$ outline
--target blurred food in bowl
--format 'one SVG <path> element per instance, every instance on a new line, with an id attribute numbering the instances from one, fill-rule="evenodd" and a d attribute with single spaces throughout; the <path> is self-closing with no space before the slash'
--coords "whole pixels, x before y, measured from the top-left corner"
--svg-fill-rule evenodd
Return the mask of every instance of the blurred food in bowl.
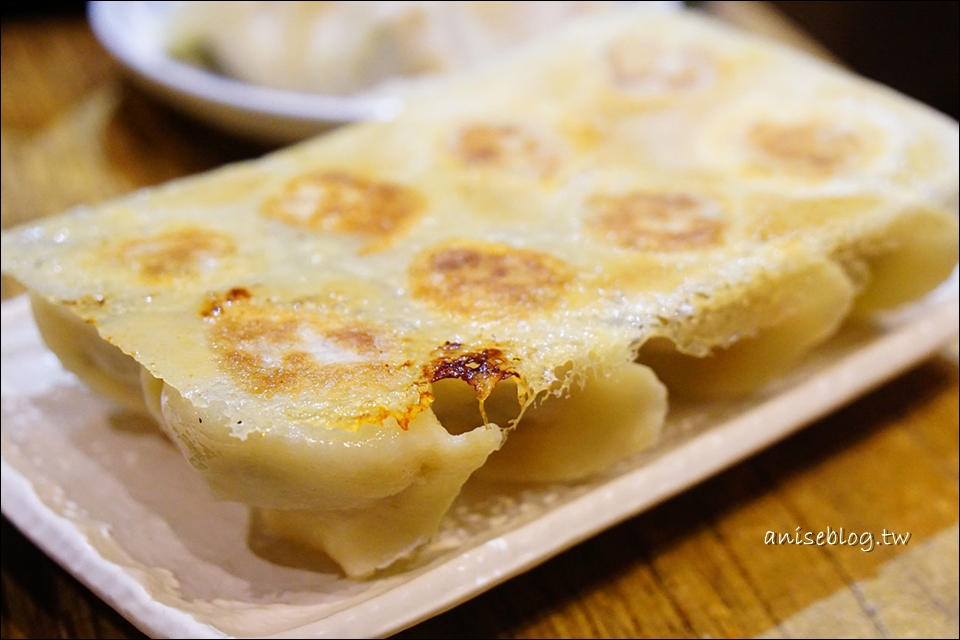
<path id="1" fill-rule="evenodd" d="M 353 95 L 370 90 L 377 92 L 401 90 L 396 80 L 424 79 L 467 70 L 580 15 L 608 10 L 614 2 L 539 1 L 499 2 L 434 2 L 412 1 L 374 2 L 317 2 L 287 1 L 283 2 L 188 2 L 171 22 L 169 36 L 170 55 L 238 80 L 273 88 L 336 95 Z"/>

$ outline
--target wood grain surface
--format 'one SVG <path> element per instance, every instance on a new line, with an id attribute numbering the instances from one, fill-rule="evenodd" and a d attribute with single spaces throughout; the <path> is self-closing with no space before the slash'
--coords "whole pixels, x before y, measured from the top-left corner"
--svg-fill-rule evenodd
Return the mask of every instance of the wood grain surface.
<path id="1" fill-rule="evenodd" d="M 453 609 L 399 634 L 399 638 L 500 637 L 504 638 L 587 637 L 853 637 L 958 636 L 958 370 L 955 357 L 935 357 L 782 442 L 698 486 Z M 18 18 L 3 21 L 0 128 L 2 227 L 86 203 L 94 203 L 146 186 L 261 154 L 267 149 L 222 135 L 175 113 L 127 82 L 118 66 L 95 41 L 82 16 L 55 18 Z M 37 548 L 4 518 L 2 525 L 2 638 L 136 638 L 145 636 Z M 765 545 L 765 532 L 793 533 L 799 526 L 804 531 L 909 532 L 909 543 L 863 551 L 857 546 Z M 731 21 L 814 49 L 818 48 L 765 7 L 744 7 L 737 3 L 710 3 L 708 9 Z M 3 298 L 16 294 L 16 284 L 4 281 Z"/>

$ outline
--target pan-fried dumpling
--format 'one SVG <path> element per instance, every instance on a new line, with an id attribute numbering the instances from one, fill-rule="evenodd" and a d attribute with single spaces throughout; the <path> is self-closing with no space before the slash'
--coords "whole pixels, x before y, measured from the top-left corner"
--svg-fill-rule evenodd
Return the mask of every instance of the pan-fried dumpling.
<path id="1" fill-rule="evenodd" d="M 832 335 L 851 313 L 863 318 L 921 295 L 947 277 L 957 261 L 958 124 L 897 94 L 824 64 L 693 16 L 625 9 L 574 25 L 492 68 L 444 83 L 442 92 L 416 99 L 396 121 L 351 126 L 261 158 L 6 231 L 2 239 L 2 270 L 30 288 L 39 328 L 66 367 L 131 404 L 148 409 L 219 496 L 251 505 L 255 531 L 324 550 L 352 577 L 366 576 L 414 552 L 433 533 L 468 477 L 483 482 L 575 482 L 604 473 L 656 441 L 667 412 L 667 395 L 726 396 L 754 392 Z"/>

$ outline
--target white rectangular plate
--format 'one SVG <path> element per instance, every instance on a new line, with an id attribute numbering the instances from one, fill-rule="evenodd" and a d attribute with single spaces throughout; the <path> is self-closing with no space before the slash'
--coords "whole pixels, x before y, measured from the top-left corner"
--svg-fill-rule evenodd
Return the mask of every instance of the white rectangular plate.
<path id="1" fill-rule="evenodd" d="M 446 519 L 436 540 L 405 568 L 367 582 L 344 579 L 331 565 L 270 562 L 247 544 L 248 512 L 242 505 L 214 501 L 203 481 L 153 425 L 88 392 L 42 344 L 23 296 L 2 305 L 2 512 L 37 544 L 148 635 L 174 637 L 372 637 L 392 634 L 452 607 L 708 477 L 767 446 L 955 341 L 958 323 L 957 271 L 950 280 L 921 302 L 872 327 L 850 327 L 810 357 L 792 375 L 746 401 L 673 406 L 664 437 L 658 446 L 594 482 L 573 486 L 525 486 L 500 494 L 469 483 Z"/>

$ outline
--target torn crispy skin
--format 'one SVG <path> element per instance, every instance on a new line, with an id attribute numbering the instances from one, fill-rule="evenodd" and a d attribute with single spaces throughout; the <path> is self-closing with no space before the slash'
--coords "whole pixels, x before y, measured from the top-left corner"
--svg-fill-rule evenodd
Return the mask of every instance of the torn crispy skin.
<path id="1" fill-rule="evenodd" d="M 462 380 L 474 388 L 479 400 L 485 400 L 499 382 L 510 377 L 518 377 L 517 372 L 510 366 L 510 361 L 499 348 L 487 348 L 480 351 L 465 351 L 460 343 L 447 342 L 434 352 L 436 357 L 424 368 L 425 376 L 432 382 L 454 378 Z"/>
<path id="2" fill-rule="evenodd" d="M 474 389 L 479 403 L 480 413 L 484 424 L 489 423 L 483 402 L 490 396 L 497 384 L 505 379 L 519 376 L 502 350 L 498 348 L 486 348 L 480 351 L 466 351 L 461 344 L 449 341 L 434 351 L 434 359 L 424 367 L 424 376 L 432 383 L 447 379 L 460 379 Z"/>

